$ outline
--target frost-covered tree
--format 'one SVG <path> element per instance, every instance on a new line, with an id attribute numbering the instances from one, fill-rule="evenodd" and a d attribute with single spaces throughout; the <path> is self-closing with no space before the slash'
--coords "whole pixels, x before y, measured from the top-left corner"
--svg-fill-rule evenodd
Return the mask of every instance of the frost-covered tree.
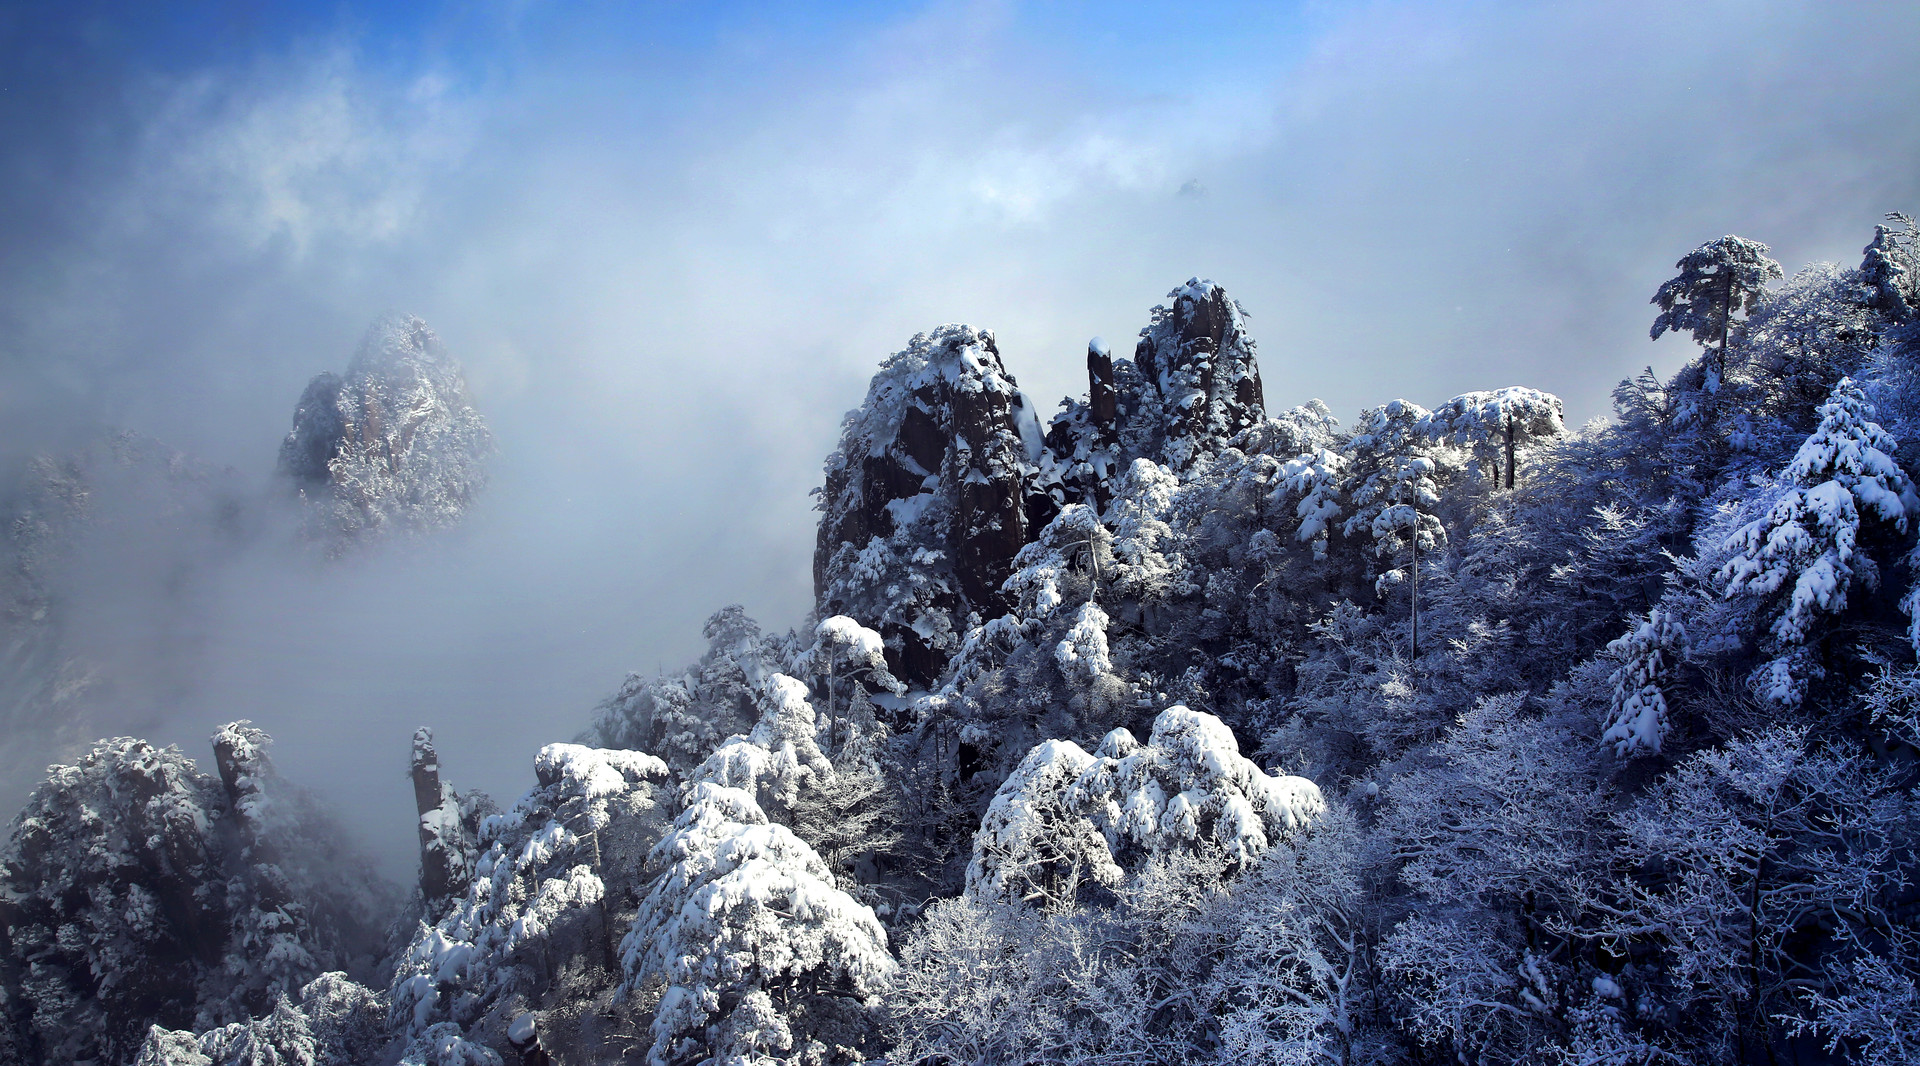
<path id="1" fill-rule="evenodd" d="M 1382 790 L 1388 806 L 1381 819 L 1405 885 L 1436 903 L 1472 902 L 1514 906 L 1535 929 L 1555 907 L 1552 897 L 1573 882 L 1590 857 L 1605 811 L 1592 761 L 1571 756 L 1572 740 L 1561 723 L 1529 714 L 1523 698 L 1510 694 L 1481 699 L 1431 751 L 1432 764 L 1397 776 Z"/>
<path id="2" fill-rule="evenodd" d="M 1196 956 L 1215 960 L 1197 985 L 1200 997 L 1195 1020 L 1204 1021 L 1198 1045 L 1215 1049 L 1220 1063 L 1279 1064 L 1305 1063 L 1356 1064 L 1377 1060 L 1381 1035 L 1365 1031 L 1369 988 L 1362 868 L 1357 826 L 1347 811 L 1333 806 L 1312 828 L 1270 848 L 1234 886 L 1218 897 L 1183 932 L 1184 946 Z"/>
<path id="3" fill-rule="evenodd" d="M 1864 250 L 1860 271 L 1863 281 L 1872 293 L 1874 309 L 1895 322 L 1905 322 L 1920 309 L 1920 229 L 1911 215 L 1896 212 L 1886 215 L 1886 221 L 1894 225 L 1876 225 L 1873 239 Z"/>
<path id="4" fill-rule="evenodd" d="M 1733 441 L 1737 449 L 1754 457 L 1794 445 L 1818 423 L 1818 409 L 1842 377 L 1863 375 L 1880 341 L 1884 319 L 1874 310 L 1872 295 L 1861 272 L 1819 262 L 1798 271 L 1751 313 L 1743 326 L 1742 348 L 1754 380 L 1741 399 L 1750 409 L 1736 417 L 1739 428 Z"/>
<path id="5" fill-rule="evenodd" d="M 1513 489 L 1519 452 L 1564 433 L 1563 404 L 1557 396 L 1527 387 L 1512 386 L 1496 390 L 1466 393 L 1455 397 L 1428 415 L 1428 431 L 1435 436 L 1470 451 L 1474 473 L 1498 479 L 1504 471 L 1504 488 Z"/>
<path id="6" fill-rule="evenodd" d="M 1780 474 L 1786 488 L 1763 516 L 1748 523 L 1727 538 L 1726 547 L 1736 552 L 1718 571 L 1728 596 L 1760 597 L 1769 605 L 1769 636 L 1774 656 L 1755 673 L 1754 688 L 1776 705 L 1796 706 L 1804 697 L 1807 678 L 1820 669 L 1804 652 L 1820 619 L 1846 609 L 1850 589 L 1857 583 L 1872 587 L 1877 581 L 1878 567 L 1860 542 L 1867 522 L 1878 522 L 1904 532 L 1909 509 L 1920 506 L 1909 480 L 1892 457 L 1898 444 L 1873 420 L 1874 411 L 1853 381 L 1843 378 L 1820 411 L 1821 422 Z"/>
<path id="7" fill-rule="evenodd" d="M 881 635 L 845 615 L 836 615 L 820 622 L 815 631 L 815 644 L 807 654 L 807 662 L 822 676 L 827 698 L 827 751 L 834 752 L 850 739 L 851 721 L 842 730 L 842 720 L 850 717 L 856 700 L 864 702 L 868 696 L 863 681 L 900 697 L 907 688 L 888 671 Z M 841 699 L 838 689 L 844 680 L 847 687 L 845 699 Z"/>
<path id="8" fill-rule="evenodd" d="M 1846 1009 L 1805 997 L 1838 997 L 1855 987 L 1854 960 L 1870 968 L 1887 935 L 1910 939 L 1913 928 L 1901 902 L 1913 864 L 1914 798 L 1864 758 L 1821 748 L 1796 729 L 1777 729 L 1694 754 L 1618 819 L 1620 838 L 1615 869 L 1629 872 L 1622 880 L 1596 882 L 1583 902 L 1596 939 L 1657 946 L 1659 966 L 1636 969 L 1628 989 L 1645 1017 L 1664 1018 L 1669 1037 L 1706 1055 L 1760 1054 L 1780 1020 L 1824 1018 L 1837 1026 Z"/>
<path id="9" fill-rule="evenodd" d="M 1616 758 L 1630 758 L 1644 754 L 1659 754 L 1671 726 L 1667 701 L 1662 686 L 1667 683 L 1684 652 L 1687 638 L 1683 624 L 1673 613 L 1655 607 L 1632 631 L 1608 644 L 1608 651 L 1621 661 L 1611 677 L 1612 697 L 1601 741 L 1612 746 Z"/>
<path id="10" fill-rule="evenodd" d="M 1091 756 L 1070 741 L 1049 741 L 1035 748 L 998 790 L 981 823 L 967 875 L 967 892 L 979 899 L 1016 900 L 1054 909 L 1073 905 L 1086 879 L 1112 888 L 1134 867 L 1158 852 L 1215 846 L 1235 864 L 1247 864 L 1279 837 L 1312 821 L 1325 807 L 1318 788 L 1305 778 L 1270 775 L 1242 756 L 1232 732 L 1214 716 L 1176 705 L 1158 714 L 1149 741 L 1143 745 L 1126 729 L 1114 729 Z"/>
<path id="11" fill-rule="evenodd" d="M 1825 1037 L 1825 1051 L 1830 1055 L 1848 1053 L 1848 1060 L 1864 1066 L 1900 1066 L 1920 1060 L 1920 984 L 1916 984 L 1910 930 L 1902 944 L 1886 954 L 1870 954 L 1854 959 L 1849 967 L 1833 975 L 1833 988 L 1808 990 L 1803 999 L 1810 1016 L 1790 1019 L 1795 1034 L 1806 1032 Z"/>
<path id="12" fill-rule="evenodd" d="M 1422 549 L 1431 556 L 1447 543 L 1446 529 L 1434 511 L 1440 502 L 1438 477 L 1444 476 L 1442 465 L 1429 445 L 1426 426 L 1431 416 L 1425 409 L 1401 399 L 1363 413 L 1350 444 L 1351 456 L 1346 492 L 1348 503 L 1343 531 L 1347 536 L 1370 535 L 1374 555 L 1388 564 L 1375 581 L 1375 593 L 1383 597 L 1404 581 L 1408 582 L 1411 601 L 1410 658 L 1419 656 L 1420 576 Z M 1404 567 L 1397 565 L 1403 547 L 1408 561 Z"/>
<path id="13" fill-rule="evenodd" d="M 448 1033 L 495 1052 L 507 1048 L 510 1023 L 558 987 L 586 999 L 617 984 L 612 908 L 642 883 L 644 854 L 660 834 L 654 785 L 669 775 L 663 761 L 641 752 L 552 744 L 542 747 L 533 764 L 538 783 L 509 810 L 482 822 L 478 843 L 482 849 L 469 884 L 442 918 L 430 925 L 423 922 L 396 962 L 390 993 L 394 1024 L 427 1047 Z"/>
<path id="14" fill-rule="evenodd" d="M 239 721 L 215 734 L 219 778 L 205 776 L 177 750 L 126 737 L 102 742 L 73 765 L 55 766 L 16 819 L 0 865 L 7 903 L 0 918 L 14 974 L 0 983 L 6 1015 L 21 1027 L 15 1038 L 28 1062 L 131 1061 L 150 1025 L 200 1031 L 263 1013 L 321 971 L 360 964 L 376 937 L 385 895 L 328 820 L 276 773 L 265 754 L 267 736 Z"/>
<path id="15" fill-rule="evenodd" d="M 755 696 L 768 676 L 783 668 L 781 650 L 737 604 L 715 611 L 703 628 L 709 648 L 699 661 L 677 674 L 649 677 L 631 673 L 619 690 L 595 709 L 592 728 L 579 739 L 590 746 L 627 748 L 656 754 L 678 773 L 693 768 L 727 737 L 750 730 L 759 714 Z"/>
<path id="16" fill-rule="evenodd" d="M 696 1062 L 718 1064 L 823 1055 L 833 1043 L 851 1046 L 861 1043 L 859 1016 L 873 1001 L 896 967 L 876 915 L 836 886 L 833 873 L 811 848 L 783 826 L 770 824 L 749 791 L 697 780 L 671 830 L 653 850 L 652 861 L 659 871 L 621 948 L 625 985 L 653 1004 L 651 1063 L 661 1066 Z"/>
<path id="17" fill-rule="evenodd" d="M 1781 265 L 1767 257 L 1767 245 L 1730 235 L 1707 242 L 1675 263 L 1680 273 L 1662 284 L 1651 301 L 1662 309 L 1650 330 L 1653 340 L 1670 331 L 1690 333 L 1698 344 L 1715 346 L 1705 391 L 1714 392 L 1727 375 L 1729 340 L 1736 316 L 1753 311 L 1764 298 L 1767 284 L 1782 277 Z"/>

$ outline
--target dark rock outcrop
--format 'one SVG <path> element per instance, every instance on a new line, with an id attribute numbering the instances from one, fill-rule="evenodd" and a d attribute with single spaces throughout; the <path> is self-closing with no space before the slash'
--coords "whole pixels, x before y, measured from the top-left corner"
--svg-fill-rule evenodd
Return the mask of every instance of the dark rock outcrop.
<path id="1" fill-rule="evenodd" d="M 1239 432 L 1259 422 L 1264 415 L 1264 396 L 1252 339 L 1245 330 L 1245 311 L 1217 284 L 1196 278 L 1169 293 L 1170 304 L 1154 307 L 1149 325 L 1142 330 L 1131 365 L 1115 367 L 1122 411 L 1121 439 L 1126 458 L 1148 457 L 1177 470 L 1186 470 L 1203 455 L 1216 453 Z"/>
<path id="2" fill-rule="evenodd" d="M 420 849 L 420 890 L 423 909 L 430 918 L 442 915 L 455 897 L 465 890 L 472 877 L 479 820 L 495 811 L 491 800 L 482 793 L 460 793 L 445 785 L 441 777 L 439 760 L 430 729 L 421 726 L 413 736 L 409 776 L 415 793 Z"/>
<path id="3" fill-rule="evenodd" d="M 1226 447 L 1235 435 L 1264 419 L 1261 381 L 1243 310 L 1218 285 L 1196 279 L 1170 293 L 1170 304 L 1156 307 L 1131 359 L 1115 360 L 1097 337 L 1087 348 L 1089 391 L 1085 400 L 1067 400 L 1043 437 L 1032 407 L 1006 371 L 991 333 L 953 324 L 919 336 L 883 364 L 863 405 L 847 415 L 840 447 L 827 461 L 814 573 L 818 612 L 847 614 L 882 633 L 893 672 L 912 684 L 926 685 L 939 675 L 971 625 L 1003 614 L 1011 605 L 1002 589 L 1015 555 L 1068 503 L 1087 502 L 1103 510 L 1112 496 L 1110 483 L 1141 457 L 1181 470 Z"/>
<path id="4" fill-rule="evenodd" d="M 815 570 L 816 602 L 821 614 L 845 613 L 879 630 L 886 641 L 891 670 L 912 682 L 925 683 L 936 677 L 974 616 L 993 617 L 1006 609 L 1000 589 L 1015 553 L 1027 542 L 1034 522 L 1050 519 L 1053 500 L 1036 487 L 1036 476 L 1046 452 L 1032 405 L 1005 370 L 991 332 L 951 324 L 913 338 L 908 348 L 889 358 L 874 379 L 865 403 L 847 416 L 840 448 L 827 460 Z"/>

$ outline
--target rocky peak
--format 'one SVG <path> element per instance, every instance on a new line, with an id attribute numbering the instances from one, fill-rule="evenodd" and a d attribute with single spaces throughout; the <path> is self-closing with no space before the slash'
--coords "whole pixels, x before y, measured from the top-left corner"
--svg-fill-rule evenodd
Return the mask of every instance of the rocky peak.
<path id="1" fill-rule="evenodd" d="M 1169 294 L 1169 303 L 1155 308 L 1131 359 L 1116 360 L 1098 337 L 1087 345 L 1089 392 L 1084 400 L 1068 399 L 1043 438 L 1035 411 L 1007 371 L 991 332 L 953 324 L 919 335 L 881 365 L 863 405 L 846 416 L 840 448 L 827 460 L 815 565 L 816 607 L 821 615 L 845 614 L 882 633 L 893 673 L 916 685 L 936 678 L 972 624 L 998 616 L 1012 606 L 1002 589 L 1015 555 L 1067 503 L 1087 502 L 1102 510 L 1111 497 L 1111 482 L 1140 457 L 1183 471 L 1264 418 L 1261 383 L 1245 313 L 1218 285 L 1195 278 Z"/>
<path id="2" fill-rule="evenodd" d="M 1131 366 L 1116 367 L 1115 380 L 1120 396 L 1123 445 L 1127 458 L 1150 457 L 1180 471 L 1188 468 L 1199 456 L 1218 452 L 1235 435 L 1264 417 L 1264 398 L 1253 342 L 1245 327 L 1246 312 L 1218 284 L 1196 278 L 1169 293 L 1169 303 L 1153 308 L 1149 325 L 1141 331 Z"/>
<path id="3" fill-rule="evenodd" d="M 959 643 L 972 614 L 993 618 L 1005 608 L 1000 588 L 1035 519 L 1044 523 L 1053 500 L 1033 487 L 1045 450 L 1036 412 L 1003 365 L 992 332 L 949 324 L 914 337 L 907 348 L 890 357 L 873 379 L 866 401 L 844 423 L 841 447 L 828 459 L 820 506 L 823 513 L 815 559 L 816 602 L 821 615 L 846 614 L 882 632 L 892 670 L 914 681 L 930 682 Z"/>
<path id="4" fill-rule="evenodd" d="M 422 320 L 411 316 L 391 316 L 375 323 L 343 376 L 325 372 L 309 382 L 296 407 L 292 428 L 280 447 L 279 469 L 294 482 L 309 506 L 310 529 L 338 551 L 365 535 L 398 530 L 426 531 L 458 522 L 485 482 L 484 462 L 494 447 L 485 422 L 471 403 L 460 367 Z"/>

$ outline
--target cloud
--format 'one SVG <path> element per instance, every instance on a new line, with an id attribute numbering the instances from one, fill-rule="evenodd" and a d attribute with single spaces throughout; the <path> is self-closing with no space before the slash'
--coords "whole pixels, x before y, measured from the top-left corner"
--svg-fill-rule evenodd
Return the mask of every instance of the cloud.
<path id="1" fill-rule="evenodd" d="M 445 76 L 424 72 L 398 85 L 370 84 L 350 49 L 337 45 L 314 57 L 237 72 L 204 72 L 179 80 L 157 80 L 150 88 L 160 99 L 144 126 L 134 180 L 143 195 L 127 202 L 129 228 L 161 227 L 195 212 L 241 250 L 259 252 L 275 239 L 288 241 L 293 259 L 308 255 L 317 241 L 349 249 L 386 244 L 411 231 L 434 174 L 461 163 L 474 116 L 462 111 Z"/>

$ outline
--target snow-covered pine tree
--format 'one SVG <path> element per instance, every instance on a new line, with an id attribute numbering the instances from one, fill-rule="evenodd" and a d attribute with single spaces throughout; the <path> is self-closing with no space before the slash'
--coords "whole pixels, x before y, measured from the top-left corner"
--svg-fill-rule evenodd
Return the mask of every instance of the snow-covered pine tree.
<path id="1" fill-rule="evenodd" d="M 787 675 L 775 673 L 760 688 L 757 699 L 761 717 L 749 734 L 731 736 L 688 775 L 687 781 L 710 781 L 725 787 L 741 789 L 756 797 L 756 801 L 780 811 L 791 811 L 802 790 L 812 782 L 833 776 L 832 763 L 818 745 L 818 716 L 809 699 L 805 684 Z"/>
<path id="2" fill-rule="evenodd" d="M 1807 650 L 1820 619 L 1843 612 L 1855 582 L 1871 587 L 1877 580 L 1877 567 L 1860 542 L 1866 523 L 1878 522 L 1904 532 L 1909 511 L 1920 507 L 1909 479 L 1892 458 L 1898 444 L 1873 420 L 1874 410 L 1851 379 L 1842 379 L 1820 411 L 1822 421 L 1779 475 L 1786 488 L 1765 514 L 1729 536 L 1725 547 L 1736 552 L 1718 571 L 1727 595 L 1762 598 L 1771 617 L 1767 637 L 1772 657 L 1754 673 L 1755 691 L 1777 706 L 1797 706 L 1804 697 L 1808 679 L 1823 670 Z"/>
<path id="3" fill-rule="evenodd" d="M 867 703 L 868 697 L 867 684 L 896 696 L 904 695 L 907 688 L 888 671 L 881 635 L 847 616 L 837 615 L 821 621 L 815 630 L 815 644 L 806 654 L 806 662 L 820 678 L 827 698 L 826 752 L 831 756 L 852 739 L 854 724 L 850 719 L 856 703 Z"/>
<path id="4" fill-rule="evenodd" d="M 300 990 L 297 997 L 280 995 L 265 1015 L 234 1022 L 199 1033 L 153 1026 L 148 1031 L 133 1066 L 360 1066 L 380 1060 L 388 1040 L 386 996 L 351 981 L 344 973 L 335 972 L 319 975 Z"/>
<path id="5" fill-rule="evenodd" d="M 1504 488 L 1514 489 L 1516 466 L 1521 451 L 1565 433 L 1562 400 L 1552 394 L 1521 386 L 1510 386 L 1501 389 L 1467 393 L 1452 398 L 1427 416 L 1428 433 L 1468 450 L 1472 456 L 1471 469 L 1477 475 L 1499 482 L 1504 474 Z"/>
<path id="6" fill-rule="evenodd" d="M 1434 510 L 1440 502 L 1440 480 L 1446 473 L 1426 429 L 1431 413 L 1409 401 L 1397 400 L 1362 413 L 1349 446 L 1345 535 L 1369 534 L 1374 556 L 1388 564 L 1376 577 L 1375 594 L 1383 598 L 1404 581 L 1409 583 L 1411 605 L 1410 659 L 1419 657 L 1420 580 L 1421 552 L 1431 555 L 1447 544 L 1447 532 Z M 1404 547 L 1406 565 L 1398 564 Z"/>
<path id="7" fill-rule="evenodd" d="M 832 1044 L 857 1047 L 867 1039 L 863 1016 L 895 969 L 885 932 L 873 912 L 836 886 L 834 874 L 808 845 L 783 826 L 771 824 L 749 791 L 696 779 L 671 830 L 653 850 L 652 861 L 658 872 L 620 949 L 626 988 L 652 1004 L 654 1040 L 647 1059 L 654 1066 L 810 1059 L 824 1054 Z"/>
<path id="8" fill-rule="evenodd" d="M 538 784 L 507 811 L 482 822 L 478 844 L 483 848 L 465 890 L 435 924 L 422 923 L 396 963 L 390 991 L 393 1024 L 426 1051 L 455 1038 L 496 1053 L 509 1047 L 509 1025 L 558 986 L 565 998 L 589 999 L 617 983 L 612 909 L 642 884 L 642 858 L 659 834 L 654 783 L 669 777 L 663 761 L 641 752 L 552 744 L 543 747 L 533 763 Z"/>
<path id="9" fill-rule="evenodd" d="M 1730 235 L 1707 242 L 1675 263 L 1680 273 L 1662 284 L 1651 301 L 1662 309 L 1650 331 L 1654 340 L 1669 331 L 1689 332 L 1700 345 L 1714 344 L 1705 390 L 1712 394 L 1726 378 L 1729 342 L 1735 316 L 1755 310 L 1763 298 L 1768 284 L 1782 277 L 1781 265 L 1767 257 L 1767 245 Z"/>
<path id="10" fill-rule="evenodd" d="M 1673 612 L 1656 607 L 1632 631 L 1608 644 L 1608 652 L 1620 659 L 1621 665 L 1612 673 L 1612 698 L 1601 741 L 1612 746 L 1616 757 L 1626 758 L 1659 753 L 1670 729 L 1669 708 L 1662 686 L 1670 680 L 1673 669 L 1685 652 L 1687 636 L 1680 620 Z"/>
<path id="11" fill-rule="evenodd" d="M 1092 755 L 1070 741 L 1050 740 L 1036 747 L 998 790 L 981 823 L 967 875 L 967 894 L 983 900 L 1014 900 L 1058 909 L 1072 906 L 1087 880 L 1111 887 L 1148 857 L 1172 849 L 1217 848 L 1236 866 L 1250 862 L 1276 838 L 1311 822 L 1325 806 L 1318 787 L 1302 777 L 1271 776 L 1240 754 L 1233 733 L 1214 716 L 1175 705 L 1158 714 L 1146 745 L 1123 728 L 1111 731 Z"/>
<path id="12" fill-rule="evenodd" d="M 1860 271 L 1863 281 L 1872 293 L 1874 309 L 1894 323 L 1907 322 L 1920 308 L 1920 227 L 1911 215 L 1896 212 L 1886 215 L 1886 221 L 1894 225 L 1876 225 L 1873 239 L 1864 250 Z"/>
<path id="13" fill-rule="evenodd" d="M 650 677 L 631 673 L 618 691 L 595 708 L 592 727 L 578 739 L 589 746 L 641 749 L 662 758 L 676 773 L 684 773 L 704 759 L 724 738 L 749 731 L 758 717 L 757 694 L 766 678 L 779 668 L 780 651 L 740 605 L 729 605 L 711 615 L 702 629 L 709 648 L 696 663 L 679 673 Z"/>

